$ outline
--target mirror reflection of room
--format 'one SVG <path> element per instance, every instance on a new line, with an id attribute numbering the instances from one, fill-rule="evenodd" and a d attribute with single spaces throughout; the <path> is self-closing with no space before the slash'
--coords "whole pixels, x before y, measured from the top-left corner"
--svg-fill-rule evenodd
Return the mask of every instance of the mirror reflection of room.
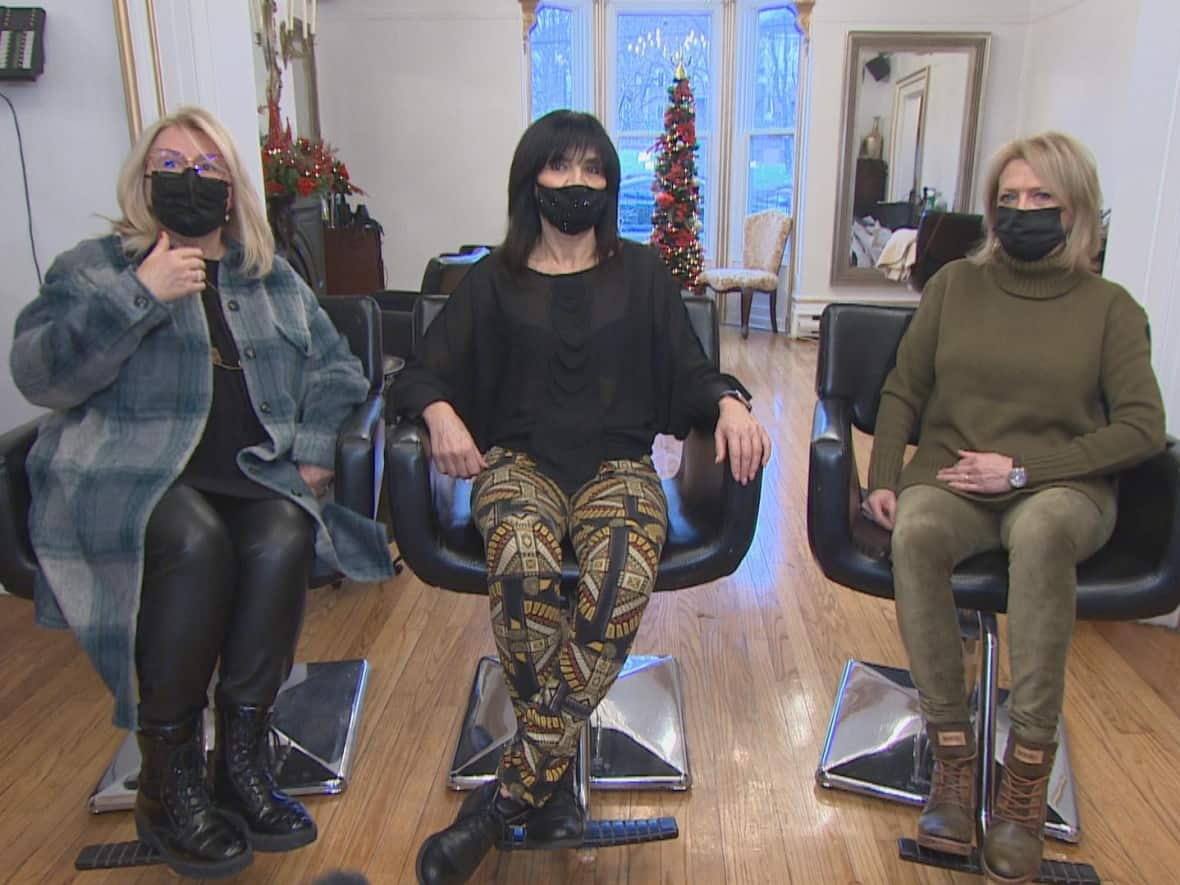
<path id="1" fill-rule="evenodd" d="M 897 230 L 915 230 L 922 210 L 945 210 L 959 202 L 959 169 L 970 72 L 968 53 L 959 51 L 913 52 L 882 52 L 868 47 L 859 51 L 857 62 L 860 78 L 854 126 L 858 140 L 849 262 L 852 267 L 876 267 L 891 238 Z"/>

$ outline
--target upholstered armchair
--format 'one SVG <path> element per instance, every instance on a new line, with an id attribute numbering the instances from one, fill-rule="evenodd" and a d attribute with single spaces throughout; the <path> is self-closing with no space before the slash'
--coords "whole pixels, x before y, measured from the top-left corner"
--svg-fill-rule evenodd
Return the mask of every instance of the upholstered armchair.
<path id="1" fill-rule="evenodd" d="M 767 210 L 748 216 L 744 225 L 742 266 L 738 267 L 716 268 L 704 271 L 699 281 L 719 294 L 719 313 L 724 317 L 724 297 L 729 291 L 741 292 L 741 333 L 743 338 L 748 337 L 750 312 L 754 291 L 767 292 L 770 297 L 770 313 L 773 332 L 778 333 L 777 314 L 777 292 L 779 281 L 779 272 L 786 246 L 793 228 L 793 218 L 777 210 Z"/>

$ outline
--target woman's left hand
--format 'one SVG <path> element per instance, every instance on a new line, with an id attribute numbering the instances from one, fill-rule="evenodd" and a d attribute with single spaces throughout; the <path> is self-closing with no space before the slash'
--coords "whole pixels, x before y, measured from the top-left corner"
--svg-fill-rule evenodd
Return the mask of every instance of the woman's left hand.
<path id="1" fill-rule="evenodd" d="M 334 478 L 334 471 L 311 464 L 298 464 L 298 472 L 305 483 L 313 492 L 317 498 L 322 497 L 326 494 Z"/>
<path id="2" fill-rule="evenodd" d="M 744 485 L 754 478 L 759 468 L 767 464 L 770 456 L 771 442 L 768 433 L 745 406 L 733 398 L 726 396 L 719 401 L 720 416 L 715 429 L 716 463 L 721 463 L 728 455 L 733 478 Z"/>
<path id="3" fill-rule="evenodd" d="M 959 450 L 960 460 L 953 466 L 941 469 L 936 478 L 955 490 L 978 494 L 997 494 L 1010 491 L 1009 477 L 1014 465 L 1013 459 L 1009 456 L 997 453 L 987 453 Z"/>

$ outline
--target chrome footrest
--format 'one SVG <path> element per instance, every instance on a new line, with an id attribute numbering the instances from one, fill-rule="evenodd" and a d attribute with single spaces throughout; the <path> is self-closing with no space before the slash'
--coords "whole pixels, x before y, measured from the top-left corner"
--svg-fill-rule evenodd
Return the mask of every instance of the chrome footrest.
<path id="1" fill-rule="evenodd" d="M 590 751 L 590 783 L 594 789 L 689 789 L 691 782 L 684 715 L 683 692 L 678 664 L 673 657 L 631 655 L 618 678 L 591 718 Z M 515 720 L 498 659 L 488 656 L 479 661 L 447 782 L 453 789 L 471 789 L 494 778 L 501 753 L 515 733 Z"/>
<path id="2" fill-rule="evenodd" d="M 917 694 L 907 670 L 850 660 L 845 667 L 816 776 L 821 787 L 845 790 L 912 805 L 923 805 L 929 793 L 933 759 L 927 748 Z M 1064 842 L 1080 841 L 1080 827 L 1064 722 L 1058 726 L 1058 750 L 1050 782 L 1046 835 Z M 996 765 L 992 783 L 997 783 L 1010 727 L 1006 692 L 999 692 L 995 721 L 994 754 Z"/>
<path id="3" fill-rule="evenodd" d="M 273 727 L 278 749 L 276 777 L 279 788 L 292 795 L 327 794 L 339 793 L 346 788 L 352 767 L 369 667 L 365 660 L 296 664 L 276 698 Z M 134 805 L 141 759 L 135 734 L 128 734 L 87 802 L 92 813 L 131 809 Z M 204 734 L 206 750 L 211 752 L 215 736 L 212 710 L 206 709 Z"/>

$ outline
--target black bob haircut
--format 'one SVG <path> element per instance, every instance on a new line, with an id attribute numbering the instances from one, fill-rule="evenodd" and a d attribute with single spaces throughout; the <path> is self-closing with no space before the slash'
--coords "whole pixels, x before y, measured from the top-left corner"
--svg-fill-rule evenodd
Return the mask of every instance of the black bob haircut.
<path id="1" fill-rule="evenodd" d="M 618 218 L 618 200 L 621 173 L 618 153 L 601 123 L 592 114 L 567 110 L 555 110 L 539 118 L 523 134 L 515 150 L 510 169 L 508 188 L 508 231 L 499 251 L 505 266 L 514 273 L 524 272 L 529 257 L 541 236 L 541 223 L 535 189 L 537 177 L 551 161 L 570 155 L 576 156 L 586 152 L 596 152 L 601 162 L 609 196 L 606 209 L 595 228 L 598 257 L 603 260 L 616 252 L 619 245 Z"/>

